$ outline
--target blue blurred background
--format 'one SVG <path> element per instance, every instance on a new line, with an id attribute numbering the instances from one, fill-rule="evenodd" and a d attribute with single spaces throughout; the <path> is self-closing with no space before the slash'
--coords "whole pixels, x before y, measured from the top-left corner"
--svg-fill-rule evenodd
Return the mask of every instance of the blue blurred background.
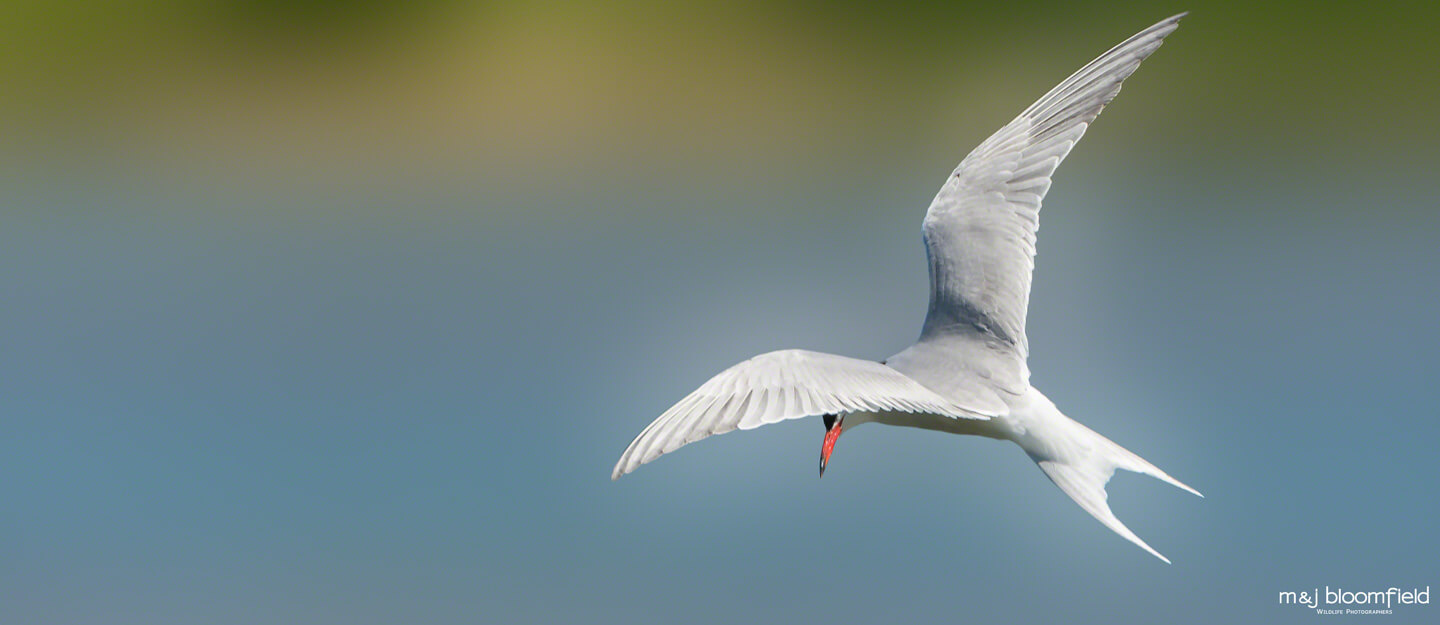
<path id="1" fill-rule="evenodd" d="M 1386 4 L 1230 6 L 1220 2 L 1079 4 L 653 3 L 118 2 L 95 6 L 20 0 L 0 27 L 0 353 L 0 623 L 789 622 L 1308 622 L 1311 610 L 1277 604 L 1278 591 L 1440 586 L 1436 518 L 1440 281 L 1436 5 L 1415 12 Z M 876 426 L 843 438 L 823 482 L 814 476 L 822 426 L 804 420 L 703 441 L 612 484 L 608 471 L 631 438 L 666 407 L 722 368 L 757 353 L 790 346 L 882 359 L 916 338 L 927 294 L 919 218 L 946 174 L 971 147 L 1076 68 L 1137 30 L 1185 8 L 1193 14 L 1137 74 L 1060 171 L 1046 205 L 1030 320 L 1033 380 L 1066 412 L 1208 494 L 1205 500 L 1127 473 L 1109 489 L 1117 515 L 1176 564 L 1165 566 L 1089 519 L 1012 446 Z M 1434 606 L 1398 606 L 1388 622 L 1434 621 Z"/>

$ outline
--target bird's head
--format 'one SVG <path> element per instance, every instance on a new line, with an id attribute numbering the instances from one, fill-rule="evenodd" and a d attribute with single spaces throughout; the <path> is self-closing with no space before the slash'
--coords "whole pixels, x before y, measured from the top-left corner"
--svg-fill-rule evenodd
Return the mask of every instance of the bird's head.
<path id="1" fill-rule="evenodd" d="M 822 478 L 835 444 L 843 430 L 844 415 L 828 414 L 823 417 L 826 430 L 823 440 L 822 445 L 821 457 L 819 469 Z"/>

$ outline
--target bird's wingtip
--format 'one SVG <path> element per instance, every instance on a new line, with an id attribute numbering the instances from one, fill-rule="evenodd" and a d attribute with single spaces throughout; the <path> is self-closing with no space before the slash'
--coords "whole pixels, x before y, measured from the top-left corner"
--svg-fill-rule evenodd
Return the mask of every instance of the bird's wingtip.
<path id="1" fill-rule="evenodd" d="M 1179 22 L 1188 16 L 1190 12 L 1186 11 L 1171 16 L 1152 25 L 1147 31 L 1166 30 L 1166 35 L 1178 28 Z"/>

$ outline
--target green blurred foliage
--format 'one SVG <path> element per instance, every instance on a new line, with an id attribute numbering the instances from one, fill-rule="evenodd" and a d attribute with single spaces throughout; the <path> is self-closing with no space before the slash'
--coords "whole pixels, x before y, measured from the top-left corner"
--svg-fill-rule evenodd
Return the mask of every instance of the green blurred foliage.
<path id="1" fill-rule="evenodd" d="M 976 141 L 1072 70 L 1140 28 L 1182 9 L 1192 14 L 1119 100 L 1129 118 L 1104 135 L 1120 142 L 1158 134 L 1206 158 L 1252 162 L 1328 159 L 1333 167 L 1398 154 L 1433 160 L 1440 127 L 1432 105 L 1440 96 L 1434 65 L 1440 4 L 1158 2 L 1082 3 L 836 2 L 424 2 L 132 1 L 93 3 L 20 0 L 6 3 L 0 21 L 0 159 L 25 162 L 40 159 L 180 163 L 220 170 L 261 168 L 282 162 L 349 171 L 452 170 L 457 177 L 504 170 L 510 177 L 549 177 L 558 166 L 609 171 L 626 162 L 680 170 L 737 169 L 859 158 L 863 151 L 913 146 L 959 157 L 956 137 Z"/>

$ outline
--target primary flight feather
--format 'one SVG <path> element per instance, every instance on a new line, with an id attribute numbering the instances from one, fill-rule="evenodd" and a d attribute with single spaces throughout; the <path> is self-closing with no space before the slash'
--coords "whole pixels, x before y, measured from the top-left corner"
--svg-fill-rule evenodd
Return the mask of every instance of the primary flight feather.
<path id="1" fill-rule="evenodd" d="M 1122 82 L 1178 27 L 1181 13 L 1135 34 L 1071 75 L 967 155 L 937 193 L 924 218 L 923 235 L 929 264 L 930 302 L 919 341 L 881 363 L 795 349 L 759 355 L 719 374 L 657 418 L 624 451 L 611 476 L 616 479 L 663 454 L 707 436 L 796 418 L 824 416 L 826 430 L 820 466 L 822 475 L 839 434 L 869 422 L 1010 440 L 1020 446 L 1058 487 L 1105 526 L 1164 561 L 1170 562 L 1122 524 L 1107 505 L 1105 486 L 1117 468 L 1147 474 L 1195 494 L 1200 494 L 1136 455 L 1062 414 L 1029 380 L 1025 326 L 1041 204 L 1056 169 L 1105 106 L 1120 92 Z"/>

